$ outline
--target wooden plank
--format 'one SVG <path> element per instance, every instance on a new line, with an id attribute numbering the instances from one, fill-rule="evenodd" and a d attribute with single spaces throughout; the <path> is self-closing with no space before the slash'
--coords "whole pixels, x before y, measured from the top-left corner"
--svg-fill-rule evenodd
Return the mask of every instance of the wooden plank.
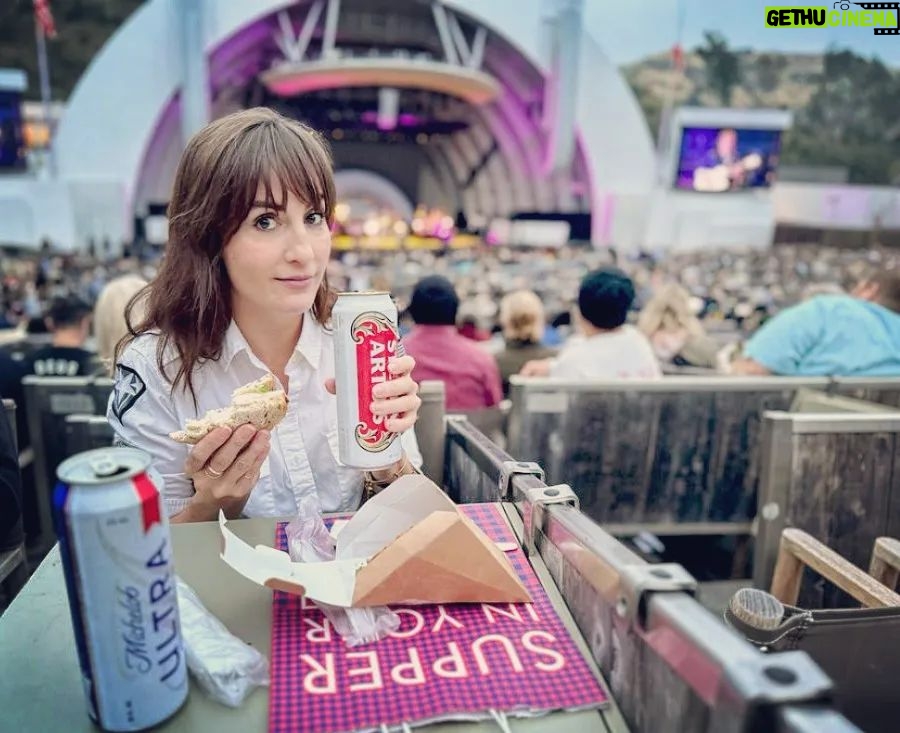
<path id="1" fill-rule="evenodd" d="M 763 392 L 745 393 L 724 391 L 716 395 L 714 419 L 716 432 L 714 444 L 715 448 L 710 467 L 709 488 L 712 498 L 706 520 L 746 521 L 756 515 L 757 496 L 760 480 L 761 426 L 763 412 L 767 410 L 786 410 L 794 396 L 793 388 Z"/>
<path id="2" fill-rule="evenodd" d="M 771 590 L 772 595 L 783 603 L 796 605 L 799 592 L 803 566 L 807 566 L 842 589 L 865 606 L 870 608 L 900 606 L 900 595 L 887 588 L 824 544 L 802 530 L 790 528 L 782 533 L 780 551 Z"/>
<path id="3" fill-rule="evenodd" d="M 708 517 L 709 509 L 708 474 L 715 436 L 715 427 L 713 415 L 714 393 L 677 394 L 666 395 L 659 405 L 659 430 L 650 480 L 647 505 L 643 518 L 636 517 L 634 521 L 671 522 L 704 522 Z"/>
<path id="4" fill-rule="evenodd" d="M 598 522 L 615 521 L 630 521 L 643 516 L 649 472 L 656 443 L 656 431 L 660 399 L 659 395 L 639 392 L 583 394 L 570 407 L 564 418 L 561 429 L 553 439 L 553 457 L 548 466 L 548 483 L 564 482 L 570 484 L 580 499 L 582 510 Z"/>
<path id="5" fill-rule="evenodd" d="M 870 563 L 869 574 L 876 580 L 892 590 L 896 589 L 897 584 L 900 573 L 900 541 L 889 537 L 878 537 L 875 542 Z"/>
<path id="6" fill-rule="evenodd" d="M 17 567 L 25 562 L 24 546 L 20 546 L 8 551 L 0 552 L 0 582 L 6 579 Z"/>

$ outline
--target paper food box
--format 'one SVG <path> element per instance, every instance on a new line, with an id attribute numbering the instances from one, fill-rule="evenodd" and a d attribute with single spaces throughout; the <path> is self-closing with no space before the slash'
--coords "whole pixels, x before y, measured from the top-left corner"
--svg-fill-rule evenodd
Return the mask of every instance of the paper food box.
<path id="1" fill-rule="evenodd" d="M 530 595 L 500 548 L 495 545 L 475 523 L 465 516 L 437 485 L 422 475 L 404 475 L 364 504 L 338 533 L 335 560 L 315 563 L 292 562 L 288 553 L 261 545 L 251 547 L 232 533 L 222 512 L 218 515 L 223 544 L 221 558 L 241 575 L 263 586 L 309 597 L 313 600 L 339 607 L 362 607 L 379 605 L 475 602 L 483 603 L 530 602 Z"/>

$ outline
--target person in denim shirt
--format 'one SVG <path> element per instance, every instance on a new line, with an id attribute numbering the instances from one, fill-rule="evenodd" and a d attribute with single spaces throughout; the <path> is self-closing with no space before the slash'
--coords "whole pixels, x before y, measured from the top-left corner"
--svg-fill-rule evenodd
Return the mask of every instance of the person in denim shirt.
<path id="1" fill-rule="evenodd" d="M 747 343 L 743 358 L 732 364 L 731 373 L 742 375 L 833 376 L 900 376 L 900 270 L 895 269 L 876 273 L 858 285 L 850 295 L 826 295 L 815 297 L 783 311 L 766 323 Z"/>

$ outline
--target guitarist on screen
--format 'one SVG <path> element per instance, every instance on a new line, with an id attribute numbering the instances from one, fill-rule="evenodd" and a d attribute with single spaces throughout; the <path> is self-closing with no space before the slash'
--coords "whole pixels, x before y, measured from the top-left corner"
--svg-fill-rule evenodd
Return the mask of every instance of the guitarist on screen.
<path id="1" fill-rule="evenodd" d="M 739 157 L 737 132 L 732 128 L 724 128 L 718 132 L 714 149 L 707 152 L 702 164 L 695 169 L 693 179 L 693 190 L 707 192 L 720 192 L 744 188 L 749 185 L 755 172 L 763 166 L 763 157 L 758 153 L 752 153 L 743 157 Z"/>

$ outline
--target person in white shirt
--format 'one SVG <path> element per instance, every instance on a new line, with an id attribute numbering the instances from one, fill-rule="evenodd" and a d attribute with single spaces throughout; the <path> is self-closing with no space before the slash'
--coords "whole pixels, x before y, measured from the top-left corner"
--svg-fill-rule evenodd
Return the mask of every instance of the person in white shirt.
<path id="1" fill-rule="evenodd" d="M 525 364 L 519 374 L 525 376 L 545 376 L 570 379 L 617 379 L 658 378 L 663 375 L 649 340 L 638 329 L 626 324 L 627 314 L 635 296 L 634 286 L 630 278 L 618 268 L 606 267 L 592 272 L 585 276 L 580 286 L 578 298 L 579 314 L 578 325 L 582 335 L 572 338 L 556 358 L 534 360 Z"/>
<path id="2" fill-rule="evenodd" d="M 172 522 L 214 520 L 221 508 L 228 517 L 294 515 L 301 512 L 354 510 L 360 503 L 365 474 L 338 462 L 334 362 L 330 315 L 335 296 L 324 277 L 330 254 L 335 192 L 330 154 L 321 136 L 305 126 L 262 107 L 234 113 L 211 123 L 190 140 L 178 167 L 169 212 L 169 240 L 157 278 L 129 304 L 129 334 L 117 347 L 115 382 L 107 413 L 118 443 L 147 450 L 165 481 L 164 498 Z M 181 430 L 186 420 L 230 403 L 232 390 L 269 373 L 276 375 L 289 399 L 286 417 L 270 432 L 246 424 L 235 429 L 217 428 L 192 447 L 175 442 L 168 433 Z M 422 463 L 412 430 L 421 403 L 411 374 L 416 361 L 404 355 L 388 364 L 395 378 L 376 386 L 372 414 L 387 416 L 386 428 L 400 434 L 404 452 L 400 462 L 365 476 L 368 487 L 378 488 Z M 132 325 L 130 318 L 137 303 L 143 306 L 144 317 Z"/>

